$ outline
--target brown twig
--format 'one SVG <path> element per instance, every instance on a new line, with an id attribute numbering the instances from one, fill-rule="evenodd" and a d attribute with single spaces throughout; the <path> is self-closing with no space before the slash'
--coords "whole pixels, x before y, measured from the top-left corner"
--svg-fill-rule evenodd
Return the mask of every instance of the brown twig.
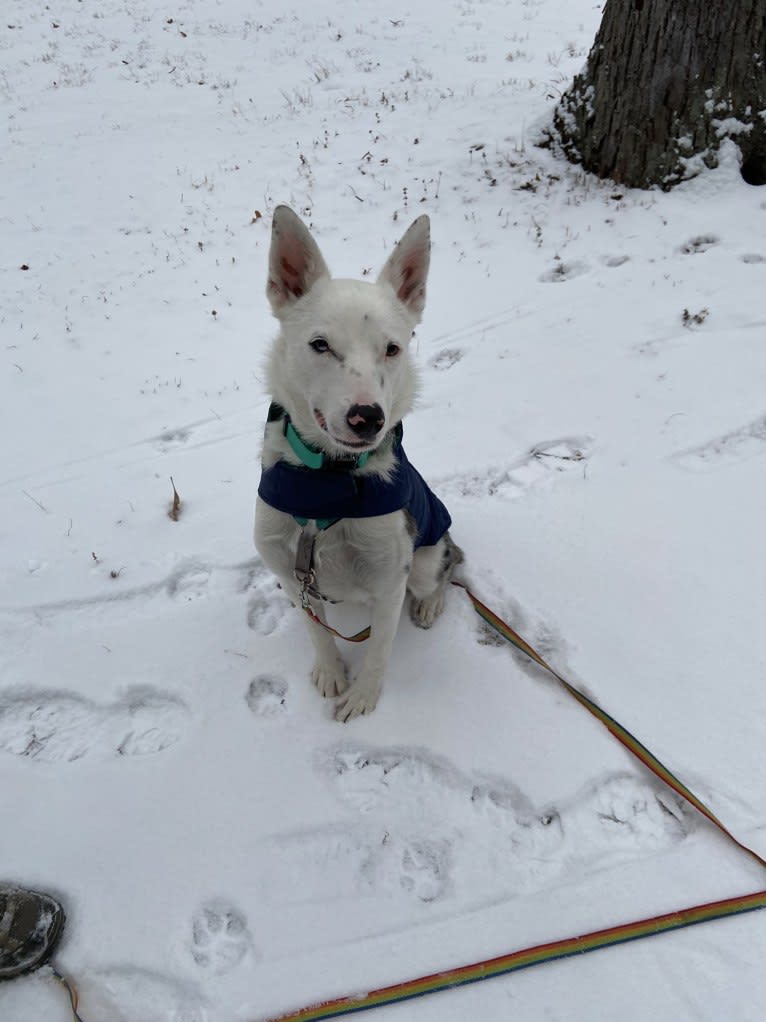
<path id="1" fill-rule="evenodd" d="M 181 500 L 176 488 L 172 477 L 170 477 L 171 484 L 173 489 L 173 498 L 171 506 L 168 511 L 168 515 L 172 521 L 176 522 L 179 520 L 181 511 Z"/>

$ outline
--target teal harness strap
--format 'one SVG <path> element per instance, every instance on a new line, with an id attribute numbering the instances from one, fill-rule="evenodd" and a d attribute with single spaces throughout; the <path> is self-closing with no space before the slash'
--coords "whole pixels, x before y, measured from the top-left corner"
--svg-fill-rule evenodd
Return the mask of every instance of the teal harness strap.
<path id="1" fill-rule="evenodd" d="M 295 429 L 288 415 L 285 412 L 285 435 L 292 450 L 305 466 L 312 469 L 322 469 L 328 463 L 338 460 L 330 457 L 319 449 L 307 444 Z M 349 468 L 361 468 L 366 464 L 371 452 L 367 451 L 352 457 Z"/>
<path id="2" fill-rule="evenodd" d="M 293 515 L 294 520 L 302 527 L 305 527 L 309 521 L 314 521 L 315 524 L 318 531 L 324 531 L 329 528 L 340 520 L 340 518 L 331 518 L 325 519 L 321 518 L 315 519 L 311 519 L 297 515 Z"/>
<path id="3" fill-rule="evenodd" d="M 287 412 L 283 412 L 285 425 L 284 434 L 292 450 L 306 467 L 316 470 L 322 469 L 329 462 L 334 461 L 324 452 L 306 443 L 294 427 Z M 309 521 L 313 520 L 318 531 L 324 531 L 340 520 L 340 518 L 325 518 L 311 519 L 297 515 L 293 515 L 294 519 L 301 527 L 305 527 Z M 366 451 L 354 457 L 352 467 L 359 468 L 364 466 L 369 458 L 371 451 Z"/>

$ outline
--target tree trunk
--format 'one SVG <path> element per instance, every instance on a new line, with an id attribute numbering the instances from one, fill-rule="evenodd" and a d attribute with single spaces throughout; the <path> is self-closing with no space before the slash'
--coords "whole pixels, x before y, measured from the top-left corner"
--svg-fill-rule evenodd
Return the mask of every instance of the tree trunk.
<path id="1" fill-rule="evenodd" d="M 668 188 L 706 166 L 715 166 L 722 138 L 734 138 L 742 153 L 742 176 L 752 184 L 766 184 L 766 0 L 606 0 L 602 21 L 586 66 L 557 106 L 551 141 L 558 141 L 569 158 L 596 174 L 630 186 Z"/>

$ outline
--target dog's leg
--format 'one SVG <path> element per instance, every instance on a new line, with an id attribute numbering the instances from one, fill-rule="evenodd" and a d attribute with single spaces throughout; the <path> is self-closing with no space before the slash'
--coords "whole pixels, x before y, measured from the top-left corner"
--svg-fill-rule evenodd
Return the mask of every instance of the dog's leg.
<path id="1" fill-rule="evenodd" d="M 345 692 L 348 687 L 346 668 L 331 634 L 324 628 L 312 620 L 305 612 L 301 611 L 304 618 L 310 640 L 314 648 L 315 658 L 312 673 L 312 680 L 321 695 L 327 698 L 333 698 Z M 300 591 L 294 579 L 281 576 L 281 584 L 296 608 L 301 608 L 301 600 Z M 326 625 L 326 615 L 321 601 L 310 599 L 312 611 Z"/>
<path id="2" fill-rule="evenodd" d="M 410 607 L 410 616 L 415 625 L 422 628 L 430 628 L 443 610 L 446 590 L 455 568 L 465 558 L 462 551 L 452 540 L 447 532 L 438 543 L 433 546 L 421 547 L 415 551 L 413 562 L 408 581 L 408 588 L 412 596 Z"/>
<path id="3" fill-rule="evenodd" d="M 324 697 L 332 698 L 345 692 L 348 687 L 346 668 L 330 633 L 307 617 L 307 625 L 315 653 L 315 660 L 312 672 L 312 680 L 320 694 Z M 325 610 L 321 604 L 311 600 L 313 611 L 322 622 L 326 624 Z"/>
<path id="4" fill-rule="evenodd" d="M 343 696 L 338 701 L 335 716 L 337 720 L 345 722 L 357 716 L 374 710 L 379 697 L 387 664 L 396 632 L 406 592 L 406 580 L 402 580 L 393 591 L 388 591 L 373 601 L 371 613 L 371 634 L 368 642 L 366 654 L 359 673 Z"/>
<path id="5" fill-rule="evenodd" d="M 292 518 L 264 503 L 259 496 L 256 509 L 255 544 L 263 561 L 279 579 L 284 591 L 295 607 L 301 608 L 301 598 L 300 589 L 292 570 L 295 560 L 294 547 L 290 546 L 289 537 L 295 535 L 296 527 Z M 314 622 L 301 610 L 316 656 L 311 677 L 322 696 L 334 697 L 346 691 L 348 686 L 345 667 L 331 634 Z M 310 600 L 312 609 L 320 620 L 325 621 L 325 613 L 321 601 Z"/>

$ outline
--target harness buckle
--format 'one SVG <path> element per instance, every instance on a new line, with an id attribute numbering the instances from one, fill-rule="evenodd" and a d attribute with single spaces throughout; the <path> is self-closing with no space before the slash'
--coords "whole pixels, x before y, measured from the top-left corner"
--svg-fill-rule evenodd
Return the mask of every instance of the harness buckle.
<path id="1" fill-rule="evenodd" d="M 307 610 L 311 610 L 309 595 L 315 593 L 314 587 L 315 579 L 315 573 L 312 571 L 305 576 L 301 582 L 300 596 L 302 609 Z"/>

